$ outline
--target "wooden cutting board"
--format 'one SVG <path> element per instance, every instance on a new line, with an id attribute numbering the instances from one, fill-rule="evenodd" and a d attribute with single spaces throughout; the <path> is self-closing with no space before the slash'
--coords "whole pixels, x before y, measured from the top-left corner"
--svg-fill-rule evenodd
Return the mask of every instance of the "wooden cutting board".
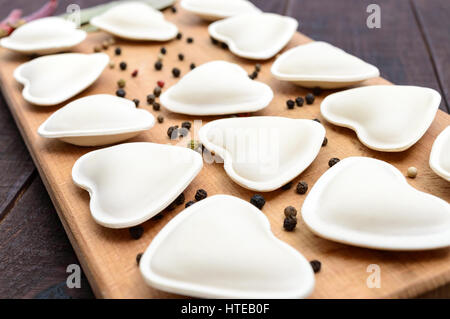
<path id="1" fill-rule="evenodd" d="M 145 232 L 140 240 L 132 240 L 127 229 L 114 230 L 101 227 L 94 222 L 90 215 L 88 193 L 76 187 L 71 181 L 71 170 L 74 163 L 80 156 L 94 149 L 73 146 L 54 140 L 46 140 L 38 136 L 37 127 L 62 105 L 51 107 L 41 107 L 28 104 L 21 96 L 21 87 L 13 78 L 13 71 L 20 64 L 29 59 L 0 48 L 0 77 L 3 93 L 54 204 L 70 240 L 97 297 L 108 298 L 163 298 L 176 296 L 146 286 L 141 278 L 136 262 L 136 255 L 144 251 L 154 237 L 167 222 L 182 210 L 181 206 L 169 213 L 163 213 L 163 219 L 146 221 L 143 225 Z M 315 236 L 307 229 L 300 217 L 295 232 L 287 232 L 282 229 L 284 207 L 291 205 L 300 210 L 305 196 L 296 194 L 294 188 L 286 191 L 279 190 L 264 194 L 267 202 L 262 211 L 269 217 L 274 235 L 298 249 L 308 260 L 317 259 L 322 262 L 322 271 L 316 275 L 316 285 L 312 298 L 356 298 L 411 297 L 436 288 L 450 282 L 450 249 L 421 252 L 388 252 L 358 248 L 332 242 Z M 198 129 L 191 130 L 193 135 L 181 141 L 170 141 L 166 134 L 168 127 L 189 120 L 201 119 L 205 123 L 218 117 L 192 117 L 171 113 L 163 109 L 156 113 L 146 102 L 146 95 L 152 92 L 158 80 L 165 81 L 165 89 L 177 82 L 171 73 L 172 67 L 178 67 L 183 75 L 188 72 L 190 63 L 200 64 L 219 59 L 237 63 L 251 73 L 256 62 L 239 58 L 211 43 L 207 31 L 207 23 L 181 10 L 176 14 L 167 11 L 166 17 L 177 24 L 184 38 L 166 43 L 137 43 L 117 40 L 117 45 L 122 48 L 122 56 L 114 56 L 114 45 L 105 51 L 117 65 L 114 69 L 107 68 L 97 82 L 75 98 L 93 94 L 108 93 L 115 94 L 117 79 L 125 78 L 127 98 L 137 98 L 141 101 L 140 106 L 156 115 L 163 114 L 165 122 L 129 141 L 149 141 L 158 143 L 185 144 L 198 133 Z M 321 118 L 319 107 L 323 98 L 332 91 L 325 92 L 311 105 L 288 110 L 285 103 L 287 99 L 305 95 L 309 90 L 276 80 L 269 74 L 273 59 L 262 63 L 262 70 L 257 79 L 271 86 L 275 94 L 274 100 L 267 108 L 254 115 L 275 115 L 293 118 L 320 119 L 327 130 L 328 145 L 322 148 L 317 158 L 307 170 L 294 180 L 294 185 L 302 179 L 312 187 L 316 181 L 328 168 L 328 160 L 332 157 L 344 158 L 357 155 L 377 158 L 391 163 L 403 172 L 410 166 L 416 166 L 419 172 L 416 179 L 408 179 L 409 183 L 418 189 L 450 201 L 450 184 L 433 173 L 429 167 L 428 160 L 432 144 L 437 135 L 450 123 L 450 116 L 440 110 L 426 134 L 409 150 L 399 153 L 386 153 L 371 151 L 360 143 L 353 131 L 328 124 Z M 218 194 L 228 194 L 249 200 L 254 193 L 239 186 L 230 180 L 225 173 L 221 164 L 205 164 L 201 172 L 185 191 L 186 200 L 192 200 L 198 187 L 206 189 L 209 195 Z M 72 51 L 89 53 L 110 36 L 102 32 L 89 34 L 88 39 Z M 366 270 L 370 264 L 380 265 L 381 288 L 368 288 L 366 282 L 370 273 Z M 163 61 L 163 71 L 155 71 L 153 65 L 162 46 L 168 49 Z M 312 40 L 297 32 L 286 49 Z M 385 84 L 390 82 L 378 77 L 364 84 Z M 127 71 L 120 71 L 117 64 L 125 60 L 128 65 Z M 140 71 L 136 79 L 130 76 L 135 68 Z M 177 56 L 182 52 L 186 58 L 181 63 Z M 193 37 L 194 42 L 189 45 L 186 41 L 186 37 Z"/>

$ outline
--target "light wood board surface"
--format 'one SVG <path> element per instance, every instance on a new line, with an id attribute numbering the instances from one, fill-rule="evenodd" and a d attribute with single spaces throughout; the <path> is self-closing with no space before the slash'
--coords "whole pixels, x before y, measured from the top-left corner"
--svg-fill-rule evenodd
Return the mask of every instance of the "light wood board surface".
<path id="1" fill-rule="evenodd" d="M 61 219 L 65 229 L 97 297 L 112 298 L 162 298 L 175 296 L 147 287 L 141 278 L 135 259 L 137 254 L 144 251 L 153 238 L 168 221 L 182 210 L 182 206 L 169 213 L 164 212 L 162 219 L 149 221 L 143 224 L 145 231 L 143 237 L 138 240 L 131 239 L 128 230 L 110 230 L 97 225 L 90 216 L 88 193 L 76 187 L 71 181 L 71 169 L 78 157 L 94 149 L 73 146 L 54 140 L 45 140 L 37 135 L 37 127 L 62 105 L 51 107 L 33 106 L 24 101 L 21 95 L 21 86 L 15 82 L 12 75 L 15 68 L 29 59 L 0 49 L 0 77 L 2 89 L 13 115 Z M 296 194 L 294 188 L 286 191 L 280 190 L 264 194 L 267 202 L 262 211 L 269 217 L 274 235 L 298 249 L 308 260 L 317 259 L 322 262 L 322 271 L 316 275 L 316 288 L 311 298 L 357 298 L 412 297 L 450 282 L 450 249 L 421 252 L 386 252 L 352 247 L 332 242 L 313 235 L 300 218 L 295 232 L 285 232 L 282 227 L 284 207 L 291 205 L 300 210 L 305 196 Z M 147 109 L 155 115 L 161 114 L 166 118 L 163 124 L 156 123 L 155 127 L 129 141 L 146 141 L 175 144 L 180 141 L 169 141 L 166 132 L 170 125 L 180 125 L 182 121 L 200 119 L 205 123 L 219 117 L 191 117 L 167 112 L 163 109 L 157 113 L 147 104 L 145 97 L 152 92 L 158 80 L 165 81 L 165 89 L 178 81 L 170 74 L 173 67 L 179 67 L 182 75 L 187 74 L 191 61 L 198 65 L 210 61 L 220 59 L 237 63 L 251 73 L 256 62 L 238 58 L 220 47 L 212 45 L 207 32 L 207 23 L 180 9 L 177 14 L 167 12 L 166 17 L 176 23 L 183 34 L 183 39 L 164 43 L 135 43 L 118 40 L 116 44 L 122 48 L 122 56 L 114 56 L 114 46 L 105 51 L 117 65 L 114 69 L 107 68 L 96 83 L 75 98 L 100 93 L 114 93 L 117 88 L 116 81 L 123 77 L 127 82 L 126 86 L 127 98 L 140 98 L 140 107 Z M 418 177 L 407 181 L 419 190 L 425 191 L 450 201 L 450 184 L 433 173 L 428 165 L 429 154 L 435 137 L 450 123 L 450 116 L 439 110 L 431 127 L 420 141 L 407 151 L 399 153 L 386 153 L 371 151 L 360 143 L 353 131 L 328 124 L 320 116 L 319 106 L 322 98 L 333 91 L 327 91 L 318 98 L 313 105 L 288 110 L 285 103 L 287 99 L 305 95 L 309 90 L 276 80 L 269 74 L 273 59 L 262 63 L 262 70 L 257 79 L 270 85 L 275 93 L 274 99 L 268 107 L 254 115 L 275 115 L 293 118 L 320 119 L 327 130 L 328 145 L 322 148 L 317 158 L 305 172 L 293 180 L 295 185 L 300 180 L 306 181 L 311 188 L 315 182 L 328 168 L 328 160 L 332 157 L 343 158 L 356 155 L 374 157 L 391 163 L 403 172 L 410 166 L 416 166 L 419 171 Z M 221 164 L 205 164 L 201 172 L 185 191 L 186 200 L 192 200 L 197 188 L 204 188 L 210 194 L 229 194 L 248 200 L 255 193 L 244 189 L 231 181 L 225 173 Z M 86 41 L 72 51 L 91 53 L 96 45 L 109 38 L 104 32 L 89 34 Z M 381 288 L 367 288 L 366 281 L 370 274 L 366 270 L 369 264 L 378 264 L 381 269 Z M 162 71 L 155 71 L 153 65 L 162 46 L 168 51 L 164 58 Z M 297 33 L 285 49 L 311 41 L 304 35 Z M 128 65 L 127 71 L 120 71 L 117 64 L 125 60 Z M 364 84 L 386 84 L 386 80 L 378 78 Z M 130 77 L 133 69 L 139 69 L 139 75 L 135 78 Z M 178 61 L 178 52 L 186 55 L 183 62 Z M 188 45 L 185 39 L 190 36 L 194 38 L 194 43 Z M 189 140 L 196 137 L 191 135 L 180 142 L 185 144 Z M 191 130 L 194 136 L 198 131 Z"/>

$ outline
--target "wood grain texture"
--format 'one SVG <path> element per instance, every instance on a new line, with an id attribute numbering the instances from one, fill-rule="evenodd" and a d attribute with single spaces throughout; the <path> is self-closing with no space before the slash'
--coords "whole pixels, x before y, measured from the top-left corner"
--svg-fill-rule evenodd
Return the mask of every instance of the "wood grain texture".
<path id="1" fill-rule="evenodd" d="M 381 29 L 369 29 L 365 23 L 369 14 L 366 11 L 367 6 L 375 1 L 370 0 L 356 0 L 336 1 L 332 0 L 310 1 L 291 0 L 289 4 L 287 14 L 297 18 L 300 23 L 300 31 L 316 40 L 329 42 L 377 66 L 380 70 L 381 76 L 399 85 L 415 85 L 433 88 L 442 94 L 441 88 L 435 74 L 431 58 L 418 25 L 409 0 L 398 0 L 394 1 L 384 0 L 376 1 L 381 6 Z M 448 113 L 447 104 L 444 100 L 439 107 Z M 428 7 L 433 7 L 435 1 L 426 1 Z M 437 12 L 438 8 L 428 9 Z"/>
<path id="2" fill-rule="evenodd" d="M 42 108 L 26 104 L 20 93 L 20 87 L 11 76 L 15 67 L 26 60 L 4 50 L 0 50 L 0 60 L 3 66 L 0 71 L 3 90 L 16 120 L 58 212 L 64 227 L 80 260 L 97 297 L 174 297 L 146 286 L 142 280 L 135 262 L 135 255 L 144 250 L 158 232 L 181 208 L 169 213 L 164 213 L 162 219 L 149 221 L 143 224 L 145 232 L 140 240 L 131 240 L 127 230 L 113 230 L 104 228 L 96 224 L 91 217 L 88 206 L 90 196 L 72 183 L 70 175 L 73 164 L 79 157 L 93 149 L 72 146 L 56 141 L 45 140 L 37 136 L 36 129 L 58 107 Z M 316 298 L 355 297 L 366 298 L 375 297 L 411 297 L 440 286 L 450 281 L 450 249 L 442 249 L 437 251 L 408 253 L 386 252 L 351 247 L 331 242 L 314 236 L 300 219 L 297 231 L 289 233 L 282 230 L 283 210 L 287 205 L 292 205 L 299 209 L 304 199 L 292 189 L 288 191 L 276 191 L 266 194 L 267 203 L 263 210 L 270 220 L 274 234 L 300 251 L 309 259 L 320 259 L 324 269 L 316 276 L 317 285 L 312 297 Z M 127 81 L 127 98 L 140 98 L 142 107 L 157 115 L 145 102 L 145 97 L 153 88 L 157 80 L 164 80 L 167 87 L 178 81 L 171 76 L 171 68 L 176 66 L 180 68 L 183 75 L 188 72 L 190 62 L 199 64 L 215 59 L 222 59 L 237 63 L 250 72 L 256 63 L 235 57 L 229 52 L 212 45 L 206 30 L 206 23 L 180 10 L 176 15 L 167 14 L 168 19 L 176 22 L 184 36 L 194 36 L 194 43 L 188 46 L 184 40 L 165 43 L 168 52 L 164 60 L 164 69 L 160 72 L 154 71 L 153 66 L 161 45 L 155 44 L 140 44 L 123 41 L 118 42 L 123 52 L 120 58 L 114 57 L 112 47 L 107 52 L 116 63 L 125 60 L 129 64 L 126 72 L 107 69 L 96 83 L 77 97 L 98 93 L 114 93 L 117 79 L 124 77 Z M 419 189 L 450 200 L 450 185 L 432 172 L 428 166 L 428 158 L 432 142 L 439 132 L 450 123 L 450 116 L 440 111 L 426 134 L 417 144 L 407 151 L 395 154 L 386 154 L 369 150 L 360 143 L 352 131 L 325 124 L 329 142 L 311 166 L 293 181 L 306 180 L 311 187 L 319 176 L 326 171 L 329 158 L 334 157 L 342 158 L 353 155 L 363 155 L 388 161 L 404 172 L 411 164 L 419 168 L 419 177 L 408 182 Z M 265 63 L 258 79 L 268 84 L 274 89 L 276 97 L 270 106 L 255 115 L 277 115 L 295 118 L 320 118 L 319 106 L 322 96 L 312 105 L 290 111 L 285 108 L 285 99 L 307 94 L 308 91 L 287 83 L 283 83 L 272 78 L 269 71 L 272 60 Z M 221 193 L 230 194 L 248 200 L 254 194 L 233 183 L 224 172 L 221 164 L 205 164 L 203 170 L 185 191 L 186 199 L 192 199 L 197 188 L 205 188 L 210 195 Z M 161 143 L 169 143 L 166 133 L 168 126 L 196 118 L 170 113 L 162 109 L 166 121 L 130 141 L 149 141 Z M 382 271 L 382 288 L 370 289 L 366 287 L 367 266 L 373 263 L 379 264 Z M 93 47 L 108 37 L 101 32 L 89 36 L 86 42 L 77 47 L 74 51 L 91 52 Z M 309 38 L 297 33 L 288 47 L 308 42 Z M 139 76 L 133 80 L 130 74 L 134 68 L 139 68 Z M 179 62 L 176 55 L 182 51 L 185 55 L 185 62 Z M 365 83 L 370 84 L 388 83 L 380 78 Z M 205 122 L 215 118 L 200 118 Z M 187 138 L 179 143 L 185 146 Z"/>

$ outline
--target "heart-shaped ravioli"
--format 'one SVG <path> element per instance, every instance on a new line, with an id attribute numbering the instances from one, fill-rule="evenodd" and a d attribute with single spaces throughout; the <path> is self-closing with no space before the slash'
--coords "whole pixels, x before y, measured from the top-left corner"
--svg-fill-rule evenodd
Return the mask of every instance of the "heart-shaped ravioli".
<path id="1" fill-rule="evenodd" d="M 270 87 L 264 83 L 249 79 L 246 71 L 241 67 L 235 64 L 224 61 L 212 61 L 195 68 L 187 74 L 175 85 L 171 87 L 161 95 L 161 101 L 162 105 L 171 111 L 179 113 L 194 115 L 215 115 L 257 111 L 264 108 L 269 104 L 273 97 L 273 93 Z"/>
<path id="2" fill-rule="evenodd" d="M 208 29 L 211 37 L 227 44 L 231 52 L 238 56 L 250 59 L 269 59 L 279 52 L 290 40 L 294 34 L 298 26 L 297 20 L 272 13 L 254 13 L 231 17 L 223 20 L 217 21 L 209 25 Z"/>
<path id="3" fill-rule="evenodd" d="M 72 171 L 72 178 L 75 184 L 88 191 L 91 197 L 90 206 L 91 214 L 96 222 L 106 227 L 115 228 L 122 228 L 134 226 L 144 222 L 160 212 L 174 201 L 184 190 L 196 176 L 202 168 L 202 158 L 200 154 L 187 148 L 168 145 L 140 142 L 142 143 L 128 143 L 90 152 L 79 158 L 74 165 Z"/>
<path id="4" fill-rule="evenodd" d="M 90 23 L 96 27 L 114 35 L 126 39 L 142 41 L 166 41 L 172 39 L 177 35 L 178 31 L 177 27 L 172 23 L 166 21 L 163 14 L 159 11 L 154 9 L 149 5 L 141 2 L 129 1 L 112 7 L 102 14 L 91 19 Z"/>
<path id="5" fill-rule="evenodd" d="M 419 191 L 408 184 L 404 176 L 394 166 L 379 160 L 363 157 L 349 157 L 339 162 L 322 175 L 311 190 L 304 202 L 302 208 L 302 217 L 306 224 L 313 232 L 322 237 L 346 244 L 370 248 L 389 250 L 422 250 L 446 247 L 450 245 L 450 206 L 448 202 L 435 196 Z"/>
<path id="6" fill-rule="evenodd" d="M 302 119 L 291 119 L 282 117 L 262 116 L 260 117 L 253 117 L 222 119 L 210 122 L 201 128 L 199 132 L 199 139 L 207 149 L 214 152 L 224 160 L 225 171 L 232 180 L 243 187 L 252 190 L 265 192 L 274 190 L 286 184 L 300 174 L 311 164 L 318 154 L 325 136 L 325 130 L 323 126 L 315 121 Z"/>
<path id="7" fill-rule="evenodd" d="M 438 136 L 433 144 L 430 156 L 430 160 L 429 162 L 430 166 L 435 173 L 443 178 L 448 181 L 450 181 L 450 126 L 447 126 Z"/>
<path id="8" fill-rule="evenodd" d="M 325 119 L 334 124 L 350 128 L 356 131 L 358 137 L 362 143 L 371 149 L 388 152 L 399 152 L 407 149 L 416 143 L 424 134 L 432 123 L 438 109 L 441 99 L 440 94 L 433 89 L 411 86 L 377 85 L 357 88 L 332 94 L 326 97 L 321 104 L 321 112 Z"/>
<path id="9" fill-rule="evenodd" d="M 58 104 L 71 98 L 84 90 L 97 80 L 110 60 L 108 55 L 103 53 L 90 54 L 72 53 L 64 53 L 60 54 L 50 55 L 36 58 L 17 67 L 14 72 L 15 79 L 24 86 L 22 93 L 25 100 L 33 104 L 45 106 Z"/>
<path id="10" fill-rule="evenodd" d="M 311 266 L 300 253 L 274 236 L 270 230 L 269 221 L 261 211 L 249 203 L 233 196 L 223 195 L 216 195 L 203 200 L 191 206 L 172 219 L 153 240 L 142 257 L 140 263 L 140 270 L 146 282 L 153 287 L 169 292 L 191 296 L 209 298 L 306 298 L 314 289 L 314 276 Z"/>

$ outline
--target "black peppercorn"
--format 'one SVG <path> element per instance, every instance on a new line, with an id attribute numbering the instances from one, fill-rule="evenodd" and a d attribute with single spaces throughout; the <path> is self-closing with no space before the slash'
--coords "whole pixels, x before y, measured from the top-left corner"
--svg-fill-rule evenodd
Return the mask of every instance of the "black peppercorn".
<path id="1" fill-rule="evenodd" d="M 289 109 L 293 109 L 295 105 L 295 102 L 292 100 L 288 100 L 287 99 L 286 104 L 288 108 Z"/>
<path id="2" fill-rule="evenodd" d="M 138 107 L 140 103 L 139 99 L 133 99 L 133 103 L 134 102 L 136 107 Z"/>
<path id="3" fill-rule="evenodd" d="M 176 207 L 177 205 L 175 201 L 173 201 L 173 202 L 168 205 L 170 206 L 167 206 L 165 210 L 168 211 L 173 211 Z"/>
<path id="4" fill-rule="evenodd" d="M 171 9 L 172 13 L 176 13 L 177 11 L 176 7 L 174 6 L 172 6 Z"/>
<path id="5" fill-rule="evenodd" d="M 337 158 L 331 158 L 328 163 L 329 167 L 331 167 L 338 163 L 340 160 Z"/>
<path id="6" fill-rule="evenodd" d="M 167 135 L 168 135 L 170 139 L 174 139 L 178 138 L 178 126 L 176 125 L 177 126 L 172 126 L 168 128 Z"/>
<path id="7" fill-rule="evenodd" d="M 119 66 L 121 70 L 126 70 L 127 67 L 127 63 L 125 62 L 120 62 Z"/>
<path id="8" fill-rule="evenodd" d="M 142 236 L 144 232 L 144 228 L 140 225 L 139 225 L 137 226 L 136 226 L 129 228 L 129 232 L 131 237 L 136 240 L 142 237 Z"/>
<path id="9" fill-rule="evenodd" d="M 265 204 L 265 200 L 263 196 L 258 194 L 254 194 L 250 200 L 250 203 L 257 207 L 257 208 L 262 209 Z"/>
<path id="10" fill-rule="evenodd" d="M 302 181 L 298 183 L 296 188 L 296 192 L 299 194 L 305 194 L 307 192 L 308 188 L 308 184 L 306 182 Z"/>
<path id="11" fill-rule="evenodd" d="M 322 147 L 326 146 L 328 142 L 327 136 L 326 138 L 325 136 L 322 144 Z"/>
<path id="12" fill-rule="evenodd" d="M 316 96 L 320 96 L 322 93 L 322 89 L 319 87 L 314 87 L 313 90 L 313 95 Z"/>
<path id="13" fill-rule="evenodd" d="M 295 228 L 297 224 L 297 218 L 295 216 L 291 216 L 289 217 L 285 217 L 283 224 L 283 228 L 287 231 L 293 231 Z"/>
<path id="14" fill-rule="evenodd" d="M 181 38 L 182 40 L 182 33 L 178 32 L 180 33 L 177 33 L 176 39 L 180 40 Z"/>
<path id="15" fill-rule="evenodd" d="M 285 217 L 295 217 L 297 214 L 297 210 L 292 206 L 288 206 L 284 209 L 284 213 Z"/>
<path id="16" fill-rule="evenodd" d="M 184 55 L 181 53 L 179 53 L 178 56 L 179 61 L 183 61 L 184 59 Z"/>
<path id="17" fill-rule="evenodd" d="M 195 205 L 195 202 L 191 200 L 191 201 L 186 202 L 185 207 L 186 208 L 187 208 L 193 205 L 194 203 Z"/>
<path id="18" fill-rule="evenodd" d="M 219 41 L 212 37 L 210 37 L 210 39 L 212 43 L 212 44 L 216 45 L 220 42 Z"/>
<path id="19" fill-rule="evenodd" d="M 191 127 L 191 123 L 187 121 L 186 121 L 182 123 L 181 126 L 182 127 L 188 129 L 189 131 Z"/>
<path id="20" fill-rule="evenodd" d="M 298 107 L 304 106 L 303 105 L 304 103 L 304 99 L 301 97 L 297 97 L 295 101 Z"/>
<path id="21" fill-rule="evenodd" d="M 306 103 L 309 104 L 313 104 L 315 99 L 315 96 L 313 94 L 309 93 L 305 96 Z"/>
<path id="22" fill-rule="evenodd" d="M 187 39 L 187 43 L 190 43 L 188 44 L 193 43 L 194 39 L 192 37 L 188 37 Z"/>
<path id="23" fill-rule="evenodd" d="M 166 48 L 164 47 L 163 46 L 160 50 L 161 54 L 164 54 L 164 56 L 167 52 Z"/>
<path id="24" fill-rule="evenodd" d="M 157 119 L 158 121 L 158 123 L 163 123 L 164 121 L 164 117 L 162 115 L 158 115 Z"/>
<path id="25" fill-rule="evenodd" d="M 124 90 L 121 88 L 116 91 L 116 95 L 119 97 L 125 97 L 126 94 L 125 90 Z"/>
<path id="26" fill-rule="evenodd" d="M 292 186 L 292 182 L 293 181 L 289 182 L 281 187 L 282 190 L 289 190 Z"/>
<path id="27" fill-rule="evenodd" d="M 154 66 L 157 71 L 158 69 L 158 71 L 162 69 L 163 65 L 161 61 L 156 61 L 158 62 L 155 62 Z"/>
<path id="28" fill-rule="evenodd" d="M 315 273 L 316 273 L 320 272 L 321 268 L 321 262 L 317 260 L 314 260 L 310 261 L 311 266 L 314 272 Z"/>
<path id="29" fill-rule="evenodd" d="M 190 68 L 191 70 L 195 69 L 196 65 L 193 63 L 190 64 Z"/>
<path id="30" fill-rule="evenodd" d="M 139 266 L 141 258 L 142 258 L 143 253 L 138 253 L 136 256 L 136 262 L 138 266 Z"/>
<path id="31" fill-rule="evenodd" d="M 197 201 L 199 201 L 205 199 L 207 196 L 207 192 L 203 189 L 198 189 L 195 195 L 196 202 Z"/>
<path id="32" fill-rule="evenodd" d="M 318 119 L 316 118 L 312 120 L 315 121 L 319 123 L 320 123 L 322 122 Z"/>
<path id="33" fill-rule="evenodd" d="M 155 95 L 151 94 L 147 95 L 147 102 L 148 104 L 152 104 L 155 100 Z"/>
<path id="34" fill-rule="evenodd" d="M 121 51 L 122 52 L 120 47 L 117 47 L 115 50 L 115 55 L 121 55 Z"/>
<path id="35" fill-rule="evenodd" d="M 178 77 L 180 76 L 180 70 L 177 68 L 173 68 L 172 71 L 173 76 L 177 78 Z"/>
<path id="36" fill-rule="evenodd" d="M 160 103 L 156 102 L 153 102 L 152 104 L 153 110 L 158 111 L 160 110 Z"/>
<path id="37" fill-rule="evenodd" d="M 249 78 L 253 80 L 257 78 L 258 74 L 259 73 L 255 71 L 253 72 L 249 75 Z"/>
<path id="38" fill-rule="evenodd" d="M 175 202 L 177 205 L 181 205 L 185 202 L 185 198 L 184 193 L 182 193 L 176 198 Z"/>
<path id="39" fill-rule="evenodd" d="M 157 85 L 154 89 L 153 94 L 156 96 L 154 97 L 159 97 L 161 93 L 161 88 L 158 86 Z"/>
<path id="40" fill-rule="evenodd" d="M 224 49 L 228 49 L 228 44 L 224 42 L 221 43 L 221 48 Z"/>

